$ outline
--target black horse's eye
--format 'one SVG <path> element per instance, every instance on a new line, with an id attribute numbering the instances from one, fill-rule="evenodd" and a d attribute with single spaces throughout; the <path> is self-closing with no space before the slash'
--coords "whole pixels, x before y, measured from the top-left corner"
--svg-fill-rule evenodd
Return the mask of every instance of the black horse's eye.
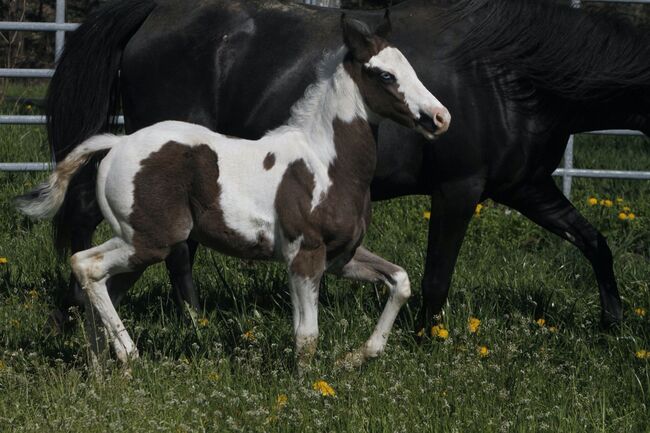
<path id="1" fill-rule="evenodd" d="M 386 71 L 380 73 L 380 79 L 385 83 L 394 83 L 395 81 L 395 76 L 388 72 L 384 72 Z"/>

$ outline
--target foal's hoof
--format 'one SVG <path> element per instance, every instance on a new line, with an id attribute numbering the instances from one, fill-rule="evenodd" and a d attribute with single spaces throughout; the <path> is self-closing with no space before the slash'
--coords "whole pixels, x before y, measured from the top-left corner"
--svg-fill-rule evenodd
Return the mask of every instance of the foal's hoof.
<path id="1" fill-rule="evenodd" d="M 348 353 L 343 357 L 338 359 L 335 363 L 335 368 L 349 371 L 360 367 L 370 358 L 366 355 L 365 350 L 361 348 Z"/>

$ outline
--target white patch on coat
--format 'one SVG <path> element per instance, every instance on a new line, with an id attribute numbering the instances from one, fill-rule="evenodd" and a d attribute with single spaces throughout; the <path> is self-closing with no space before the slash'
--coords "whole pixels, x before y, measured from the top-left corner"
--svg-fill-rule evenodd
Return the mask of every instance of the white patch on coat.
<path id="1" fill-rule="evenodd" d="M 413 68 L 406 58 L 397 48 L 391 47 L 386 47 L 368 61 L 365 66 L 371 68 L 376 68 L 390 73 L 396 78 L 398 89 L 404 96 L 405 101 L 409 109 L 415 118 L 420 119 L 420 111 L 429 115 L 437 108 L 445 108 L 427 89 L 421 82 Z"/>

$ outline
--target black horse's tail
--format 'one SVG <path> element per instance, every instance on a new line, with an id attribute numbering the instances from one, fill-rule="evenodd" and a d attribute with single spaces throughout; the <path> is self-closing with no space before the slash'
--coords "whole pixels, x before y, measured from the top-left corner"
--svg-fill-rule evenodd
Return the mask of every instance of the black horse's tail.
<path id="1" fill-rule="evenodd" d="M 57 161 L 61 161 L 77 146 L 91 136 L 108 130 L 111 125 L 111 118 L 119 111 L 119 93 L 118 72 L 124 47 L 156 5 L 154 0 L 119 0 L 108 3 L 94 13 L 74 32 L 67 38 L 66 45 L 49 86 L 46 106 L 48 137 L 53 157 Z M 71 206 L 68 197 L 54 219 L 54 234 L 56 247 L 60 254 L 67 250 L 73 229 L 70 214 L 76 206 Z M 93 164 L 89 164 L 72 179 L 71 189 L 86 200 L 94 200 L 94 179 L 96 170 Z"/>

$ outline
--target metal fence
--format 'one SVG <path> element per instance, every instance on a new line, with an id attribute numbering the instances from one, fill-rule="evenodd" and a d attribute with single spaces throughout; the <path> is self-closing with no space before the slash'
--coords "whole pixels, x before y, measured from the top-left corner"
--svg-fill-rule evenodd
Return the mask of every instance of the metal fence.
<path id="1" fill-rule="evenodd" d="M 563 177 L 563 191 L 568 198 L 571 194 L 572 180 L 575 177 L 604 178 L 635 179 L 650 180 L 650 171 L 631 171 L 609 170 L 578 169 L 574 168 L 574 137 L 571 136 L 566 148 L 563 167 L 556 170 L 554 175 Z M 73 31 L 79 24 L 65 23 L 65 0 L 56 0 L 56 18 L 54 23 L 6 22 L 0 22 L 0 31 L 36 31 L 55 32 L 55 61 L 57 61 L 64 44 L 65 31 Z M 19 78 L 50 78 L 55 70 L 52 69 L 8 69 L 0 69 L 0 77 Z M 35 171 L 51 169 L 51 163 L 0 163 L 0 171 Z M 7 115 L 0 115 L 0 124 L 45 124 L 45 116 Z M 650 0 L 571 0 L 572 6 L 577 7 L 586 2 L 635 3 L 650 4 Z M 610 135 L 643 136 L 641 132 L 624 130 L 609 130 L 607 131 L 594 131 L 587 134 Z M 304 0 L 303 3 L 325 6 L 340 6 L 340 0 Z M 118 119 L 118 123 L 124 123 L 121 115 Z"/>

